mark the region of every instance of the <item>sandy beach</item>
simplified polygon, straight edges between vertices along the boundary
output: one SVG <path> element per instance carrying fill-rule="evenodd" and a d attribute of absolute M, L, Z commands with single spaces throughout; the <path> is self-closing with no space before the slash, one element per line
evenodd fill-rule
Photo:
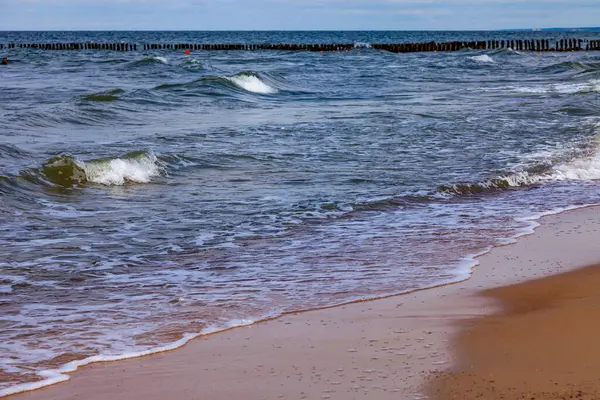
<path fill-rule="evenodd" d="M 121 362 L 93 364 L 73 373 L 70 381 L 37 391 L 16 395 L 12 399 L 283 399 L 424 399 L 430 393 L 436 398 L 513 398 L 526 394 L 532 398 L 553 398 L 554 393 L 569 394 L 580 386 L 588 396 L 586 382 L 593 379 L 598 357 L 584 349 L 591 348 L 599 328 L 587 320 L 597 314 L 595 289 L 600 283 L 600 271 L 585 269 L 569 274 L 563 273 L 596 264 L 600 259 L 597 237 L 600 226 L 600 208 L 590 207 L 543 218 L 535 233 L 522 238 L 515 244 L 495 248 L 480 259 L 471 279 L 460 283 L 389 298 L 285 316 L 278 319 L 198 339 L 175 351 Z M 515 286 L 511 285 L 552 275 L 556 276 Z M 580 347 L 565 346 L 576 341 Z M 570 327 L 568 336 L 564 335 L 565 327 Z M 444 373 L 449 367 L 456 373 Z"/>
<path fill-rule="evenodd" d="M 600 398 L 600 387 L 596 374 L 600 367 L 600 350 L 596 344 L 600 331 L 600 267 L 594 266 L 560 275 L 511 286 L 484 291 L 485 295 L 502 303 L 503 311 L 494 315 L 482 317 L 464 323 L 464 329 L 456 339 L 456 346 L 459 351 L 460 367 L 453 372 L 441 374 L 432 381 L 432 399 L 443 399 L 595 399 Z"/>

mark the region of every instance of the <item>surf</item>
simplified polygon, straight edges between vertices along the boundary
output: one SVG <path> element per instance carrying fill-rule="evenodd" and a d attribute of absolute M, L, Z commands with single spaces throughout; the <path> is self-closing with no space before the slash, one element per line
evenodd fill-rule
<path fill-rule="evenodd" d="M 148 183 L 154 178 L 161 175 L 161 167 L 156 156 L 151 152 L 132 152 L 119 157 L 112 158 L 94 159 L 85 161 L 69 154 L 61 154 L 46 161 L 40 170 L 46 180 L 52 184 L 64 187 L 70 187 L 92 183 L 108 186 L 120 186 L 130 183 Z"/>

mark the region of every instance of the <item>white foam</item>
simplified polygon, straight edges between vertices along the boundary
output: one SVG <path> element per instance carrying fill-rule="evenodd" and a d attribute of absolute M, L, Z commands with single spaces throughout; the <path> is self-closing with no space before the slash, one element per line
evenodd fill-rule
<path fill-rule="evenodd" d="M 202 246 L 209 241 L 215 238 L 216 235 L 211 233 L 205 233 L 198 235 L 195 239 L 195 244 L 198 246 Z"/>
<path fill-rule="evenodd" d="M 186 334 L 179 340 L 170 344 L 146 350 L 134 352 L 129 352 L 117 355 L 99 355 L 80 360 L 70 362 L 57 369 L 41 371 L 37 375 L 44 379 L 37 382 L 26 383 L 16 385 L 0 390 L 0 397 L 7 396 L 37 389 L 69 380 L 69 373 L 76 371 L 79 367 L 98 362 L 108 362 L 129 359 L 173 350 L 182 346 L 197 337 L 215 333 L 236 327 L 248 326 L 262 320 L 279 317 L 281 312 L 274 312 L 261 319 L 237 319 L 220 326 L 210 326 L 199 333 L 192 333 Z M 412 289 L 387 295 L 359 297 L 341 303 L 330 305 L 333 307 L 348 304 L 354 301 L 361 301 L 382 298 L 429 288 L 437 285 L 455 283 L 469 279 L 473 271 L 479 264 L 479 258 L 488 253 L 496 246 L 488 246 L 482 250 L 464 257 L 455 269 L 456 277 L 432 284 L 432 286 Z M 518 221 L 525 222 L 526 226 L 519 229 L 511 236 L 497 243 L 504 244 L 514 243 L 520 237 L 533 234 L 536 228 L 540 226 L 538 220 L 545 216 L 561 213 L 567 211 L 591 206 L 591 204 L 585 204 L 557 209 L 523 218 L 515 219 Z M 185 301 L 178 297 L 177 301 Z"/>
<path fill-rule="evenodd" d="M 506 178 L 511 186 L 519 186 L 525 184 L 532 184 L 544 181 L 584 180 L 600 180 L 600 153 L 596 153 L 592 157 L 575 160 L 571 162 L 558 165 L 553 168 L 549 173 L 540 175 L 531 175 L 525 172 L 516 174 Z"/>
<path fill-rule="evenodd" d="M 585 181 L 600 180 L 600 149 L 597 148 L 595 152 L 591 155 L 579 158 L 552 166 L 547 172 L 539 174 L 533 174 L 526 171 L 517 172 L 497 177 L 497 178 L 505 181 L 509 186 L 516 187 L 551 181 Z M 546 151 L 541 151 L 529 156 L 529 160 L 540 161 L 550 159 L 557 153 Z M 489 185 L 490 187 L 494 186 L 494 179 L 482 184 L 482 186 Z M 600 144 L 600 135 L 594 139 Z"/>
<path fill-rule="evenodd" d="M 156 57 L 152 57 L 152 59 L 159 62 L 164 64 L 168 64 L 168 61 L 166 57 L 160 56 L 154 56 Z"/>
<path fill-rule="evenodd" d="M 553 84 L 548 86 L 526 87 L 513 88 L 514 90 L 521 93 L 542 94 L 548 93 L 567 94 L 600 92 L 600 79 L 595 79 L 582 83 L 575 83 Z"/>
<path fill-rule="evenodd" d="M 494 60 L 489 56 L 485 54 L 481 55 L 468 57 L 472 60 L 477 62 L 488 63 L 494 63 Z"/>
<path fill-rule="evenodd" d="M 76 371 L 79 367 L 98 362 L 111 362 L 140 357 L 153 354 L 174 350 L 186 344 L 191 340 L 197 337 L 215 333 L 232 328 L 251 325 L 261 320 L 259 319 L 240 319 L 230 321 L 223 327 L 210 327 L 204 330 L 200 333 L 192 333 L 186 334 L 179 340 L 164 346 L 154 348 L 142 351 L 126 353 L 118 355 L 100 355 L 92 356 L 82 360 L 78 360 L 67 363 L 57 369 L 40 371 L 36 374 L 43 378 L 41 381 L 19 384 L 0 390 L 0 397 L 2 397 L 33 390 L 63 382 L 70 379 L 69 373 Z M 272 318 L 276 316 L 275 316 L 265 318 Z"/>
<path fill-rule="evenodd" d="M 205 67 L 204 63 L 200 60 L 194 59 L 187 59 L 183 67 L 187 69 L 204 69 Z"/>
<path fill-rule="evenodd" d="M 600 179 L 600 154 L 596 153 L 593 157 L 589 159 L 577 160 L 571 163 L 558 166 L 554 169 L 553 178 L 556 180 L 596 180 Z"/>
<path fill-rule="evenodd" d="M 278 92 L 278 90 L 270 86 L 254 75 L 243 75 L 241 74 L 230 77 L 225 78 L 229 80 L 236 85 L 247 91 L 255 93 L 264 94 L 274 94 Z"/>
<path fill-rule="evenodd" d="M 160 174 L 160 169 L 155 155 L 151 153 L 132 158 L 118 158 L 109 160 L 84 162 L 82 161 L 77 161 L 78 165 L 84 170 L 87 180 L 91 182 L 107 185 L 122 185 L 127 182 L 146 183 Z"/>
<path fill-rule="evenodd" d="M 542 225 L 538 221 L 544 217 L 560 214 L 565 212 L 599 205 L 597 204 L 582 204 L 558 208 L 545 212 L 522 218 L 515 218 L 515 221 L 527 223 L 525 227 L 516 230 L 514 235 L 507 237 L 498 239 L 496 245 L 488 246 L 483 250 L 473 254 L 468 255 L 462 259 L 457 268 L 454 272 L 458 274 L 455 278 L 443 283 L 457 283 L 469 279 L 475 268 L 479 266 L 479 258 L 491 252 L 494 248 L 499 246 L 515 244 L 520 238 L 534 234 L 536 229 Z"/>

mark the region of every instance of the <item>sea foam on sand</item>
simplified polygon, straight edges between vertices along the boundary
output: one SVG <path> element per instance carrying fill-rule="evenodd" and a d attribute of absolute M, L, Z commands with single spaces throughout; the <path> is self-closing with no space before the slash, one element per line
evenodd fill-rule
<path fill-rule="evenodd" d="M 71 382 L 29 394 L 30 400 L 75 397 L 97 400 L 113 397 L 132 399 L 142 396 L 148 400 L 175 398 L 184 400 L 208 397 L 212 399 L 259 399 L 265 396 L 295 398 L 331 398 L 348 393 L 380 399 L 414 398 L 422 393 L 421 383 L 430 373 L 454 365 L 449 346 L 451 335 L 457 331 L 456 321 L 497 310 L 496 304 L 476 295 L 482 290 L 558 273 L 596 262 L 600 257 L 596 236 L 589 233 L 600 228 L 600 211 L 596 206 L 554 215 L 532 235 L 519 239 L 515 244 L 493 248 L 489 253 L 477 259 L 477 265 L 471 278 L 459 283 L 368 302 L 362 302 L 302 313 L 286 315 L 279 319 L 221 333 L 206 340 L 195 340 L 187 344 L 185 351 L 175 351 L 160 357 L 141 358 L 130 362 L 93 370 L 82 369 Z"/>

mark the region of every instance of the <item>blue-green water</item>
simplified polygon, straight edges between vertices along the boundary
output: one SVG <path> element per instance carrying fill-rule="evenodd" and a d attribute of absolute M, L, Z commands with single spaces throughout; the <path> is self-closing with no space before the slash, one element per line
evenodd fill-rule
<path fill-rule="evenodd" d="M 292 311 L 412 290 L 465 278 L 474 264 L 473 256 L 532 228 L 528 218 L 572 206 L 598 202 L 600 170 L 597 135 L 600 131 L 600 53 L 521 53 L 510 50 L 398 54 L 371 50 L 368 43 L 577 37 L 599 40 L 600 33 L 486 32 L 0 32 L 0 42 L 97 41 L 224 43 L 357 43 L 355 50 L 340 53 L 284 52 L 212 52 L 150 51 L 145 52 L 4 50 L 11 63 L 0 70 L 0 394 L 10 393 L 18 383 L 61 379 L 56 373 L 36 374 L 75 360 L 131 356 L 201 333 Z"/>

